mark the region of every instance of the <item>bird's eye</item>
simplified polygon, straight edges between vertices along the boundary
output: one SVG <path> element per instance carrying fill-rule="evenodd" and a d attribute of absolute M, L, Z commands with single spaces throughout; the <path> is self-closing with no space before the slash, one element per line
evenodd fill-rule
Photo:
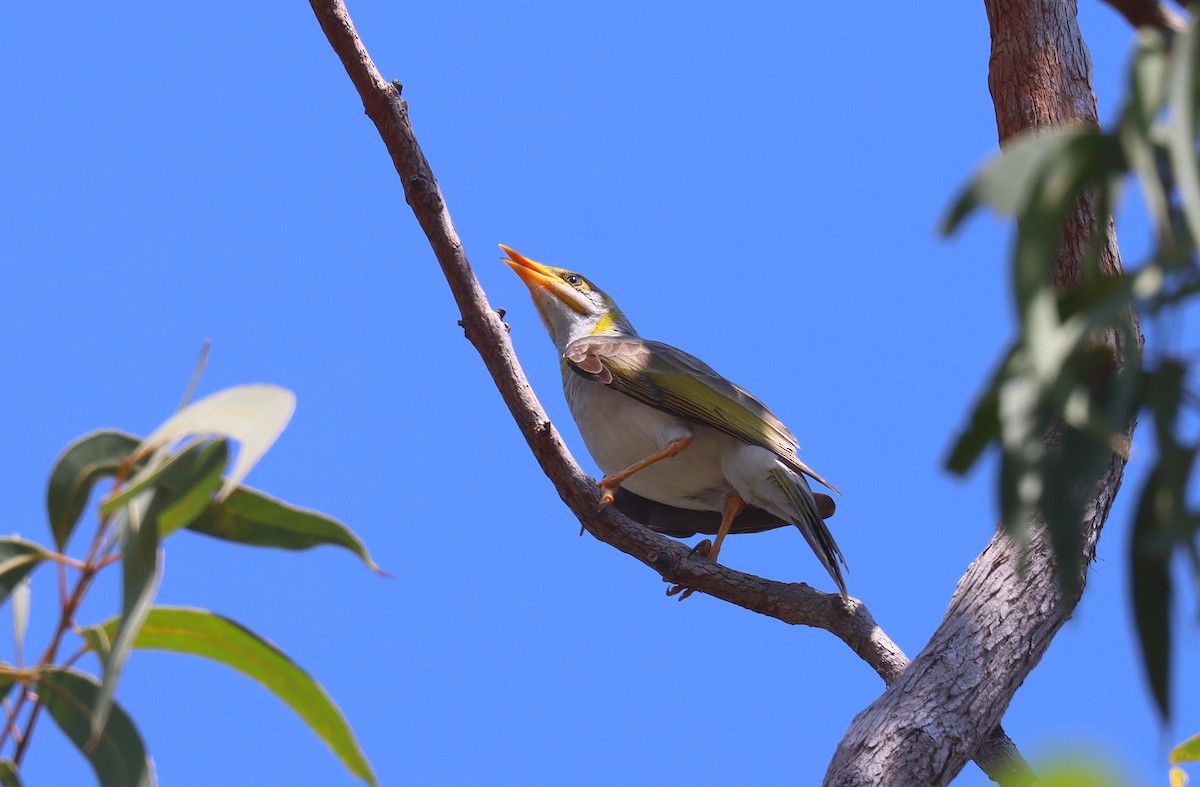
<path fill-rule="evenodd" d="M 573 286 L 579 286 L 582 282 L 581 277 L 573 273 L 569 273 L 564 276 L 564 280 L 569 284 Z"/>

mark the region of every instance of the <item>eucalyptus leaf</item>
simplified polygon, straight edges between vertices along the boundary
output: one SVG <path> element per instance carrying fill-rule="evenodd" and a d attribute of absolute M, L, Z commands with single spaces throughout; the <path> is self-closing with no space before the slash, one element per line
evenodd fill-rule
<path fill-rule="evenodd" d="M 5 601 L 38 564 L 50 556 L 48 551 L 36 543 L 13 536 L 14 537 L 0 537 L 0 604 Z"/>
<path fill-rule="evenodd" d="M 3 757 L 0 761 L 0 787 L 21 787 L 22 783 L 19 777 L 15 763 L 11 760 Z"/>
<path fill-rule="evenodd" d="M 205 509 L 215 493 L 220 489 L 223 483 L 222 475 L 228 462 L 229 454 L 228 443 L 223 439 L 199 446 L 195 453 L 193 465 L 189 467 L 177 466 L 176 470 L 179 477 L 163 477 L 153 503 L 159 510 L 157 521 L 160 537 L 164 537 L 186 526 L 196 519 Z"/>
<path fill-rule="evenodd" d="M 1144 375 L 1145 397 L 1154 414 L 1156 440 L 1160 447 L 1174 444 L 1180 408 L 1183 400 L 1185 379 L 1187 371 L 1186 366 L 1178 360 L 1168 358 L 1159 363 L 1156 369 Z"/>
<path fill-rule="evenodd" d="M 70 444 L 56 462 L 50 477 L 47 494 L 47 506 L 51 530 L 58 550 L 62 552 L 85 507 L 92 488 L 99 479 L 116 475 L 122 463 L 134 454 L 140 443 L 139 439 L 127 433 L 114 430 L 103 430 L 88 434 Z"/>
<path fill-rule="evenodd" d="M 109 658 L 111 650 L 111 639 L 108 633 L 104 627 L 100 625 L 94 625 L 81 629 L 80 632 L 87 644 L 96 654 L 102 662 L 106 662 Z"/>
<path fill-rule="evenodd" d="M 100 511 L 103 516 L 109 516 L 138 496 L 163 483 L 169 483 L 173 481 L 175 485 L 190 485 L 191 481 L 187 476 L 195 474 L 194 468 L 197 455 L 211 445 L 210 441 L 202 441 L 186 446 L 183 450 L 176 452 L 165 451 L 146 467 L 131 478 L 119 489 L 102 501 Z"/>
<path fill-rule="evenodd" d="M 136 637 L 149 612 L 161 579 L 158 526 L 153 504 L 148 505 L 148 511 L 141 511 L 139 501 L 134 501 L 118 513 L 123 518 L 122 537 L 122 613 L 119 625 L 112 636 L 110 650 L 104 662 L 103 679 L 93 710 L 93 735 L 100 734 L 114 705 L 116 688 Z"/>
<path fill-rule="evenodd" d="M 239 443 L 240 449 L 230 474 L 224 481 L 219 497 L 229 495 L 275 441 L 290 419 L 295 407 L 295 396 L 291 391 L 274 385 L 256 384 L 228 388 L 204 398 L 179 411 L 150 435 L 144 442 L 142 450 L 155 452 L 156 459 L 149 463 L 146 472 L 154 472 L 161 452 L 188 438 L 226 437 Z"/>
<path fill-rule="evenodd" d="M 18 681 L 14 666 L 5 662 L 0 662 L 0 701 L 5 700 L 13 687 Z"/>
<path fill-rule="evenodd" d="M 38 681 L 38 696 L 51 717 L 91 763 L 101 787 L 153 787 L 156 782 L 153 765 L 135 725 L 123 709 L 115 704 L 99 736 L 93 740 L 91 709 L 95 706 L 101 688 L 92 676 L 71 670 L 53 668 L 42 671 Z"/>
<path fill-rule="evenodd" d="M 260 683 L 296 712 L 329 747 L 352 773 L 369 784 L 376 785 L 377 781 L 348 724 L 337 707 L 317 682 L 275 646 L 234 621 L 206 610 L 175 607 L 156 607 L 151 610 L 134 643 L 136 648 L 171 651 L 203 657 L 230 667 Z M 104 624 L 103 631 L 113 635 L 120 625 L 118 618 Z"/>
<path fill-rule="evenodd" d="M 1012 346 L 1009 350 L 1004 360 L 973 407 L 970 419 L 957 436 L 945 461 L 946 468 L 957 475 L 964 475 L 972 468 L 989 444 L 999 439 L 1000 427 L 999 400 L 999 388 L 1006 375 L 1010 373 L 1009 367 L 1014 355 L 1018 352 L 1018 346 Z"/>
<path fill-rule="evenodd" d="M 1040 129 L 1019 135 L 1008 142 L 1001 155 L 987 163 L 954 201 L 941 229 L 944 235 L 952 234 L 966 217 L 983 204 L 990 206 L 999 214 L 1005 216 L 1023 212 L 1040 187 L 1046 164 L 1060 157 L 1079 133 L 1078 129 L 1066 128 Z"/>
<path fill-rule="evenodd" d="M 1045 492 L 1039 507 L 1044 518 L 1057 559 L 1056 566 L 1060 588 L 1065 598 L 1076 599 L 1082 591 L 1082 572 L 1086 558 L 1083 551 L 1082 523 L 1086 506 L 1092 498 L 1096 482 L 1104 466 L 1112 458 L 1109 443 L 1096 440 L 1086 432 L 1064 424 L 1059 431 L 1058 445 L 1048 458 L 1044 474 Z"/>
<path fill-rule="evenodd" d="M 110 516 L 138 496 L 154 490 L 160 535 L 165 536 L 185 526 L 201 513 L 213 495 L 223 483 L 222 474 L 228 462 L 229 450 L 227 440 L 217 439 L 193 442 L 177 453 L 165 453 L 145 472 L 140 473 L 120 490 L 102 501 L 101 515 Z"/>
<path fill-rule="evenodd" d="M 289 505 L 260 491 L 247 487 L 239 487 L 223 500 L 211 502 L 200 516 L 188 525 L 188 530 L 246 545 L 300 550 L 322 545 L 340 546 L 358 555 L 371 570 L 380 571 L 361 540 L 341 522 L 317 512 Z"/>
<path fill-rule="evenodd" d="M 1182 211 L 1192 238 L 1200 238 L 1200 170 L 1197 166 L 1196 153 L 1196 115 L 1197 111 L 1195 75 L 1200 56 L 1200 36 L 1194 25 L 1190 25 L 1187 31 L 1176 40 L 1173 46 L 1169 98 L 1172 112 L 1166 138 L 1167 150 L 1179 192 Z"/>
<path fill-rule="evenodd" d="M 1160 31 L 1142 27 L 1138 34 L 1138 42 L 1130 71 L 1130 96 L 1123 113 L 1117 132 L 1130 163 L 1137 174 L 1142 193 L 1158 232 L 1161 244 L 1171 237 L 1168 188 L 1160 176 L 1158 162 L 1158 146 L 1153 135 L 1154 122 L 1161 110 L 1165 95 L 1168 66 L 1166 43 Z"/>
<path fill-rule="evenodd" d="M 1169 754 L 1169 762 L 1172 764 L 1181 764 L 1193 762 L 1200 762 L 1200 733 L 1191 737 L 1174 747 Z"/>
<path fill-rule="evenodd" d="M 1170 719 L 1170 624 L 1171 578 L 1168 570 L 1170 554 L 1169 544 L 1157 525 L 1155 515 L 1156 497 L 1164 491 L 1161 486 L 1158 467 L 1149 476 L 1143 488 L 1136 514 L 1129 549 L 1135 619 L 1142 660 L 1157 708 L 1164 722 Z"/>

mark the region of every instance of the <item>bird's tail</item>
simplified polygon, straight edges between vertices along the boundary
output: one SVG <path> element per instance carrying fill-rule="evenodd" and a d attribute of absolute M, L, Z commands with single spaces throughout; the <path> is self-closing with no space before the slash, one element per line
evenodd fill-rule
<path fill-rule="evenodd" d="M 848 596 L 841 568 L 846 566 L 845 559 L 822 518 L 808 483 L 803 477 L 789 472 L 780 466 L 770 471 L 774 479 L 800 515 L 795 523 L 819 559 L 836 583 L 842 596 Z"/>

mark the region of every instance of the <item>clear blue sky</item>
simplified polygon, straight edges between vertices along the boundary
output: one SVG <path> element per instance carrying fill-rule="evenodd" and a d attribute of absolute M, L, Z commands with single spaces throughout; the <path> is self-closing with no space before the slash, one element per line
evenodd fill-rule
<path fill-rule="evenodd" d="M 6 443 L 0 470 L 9 531 L 45 541 L 44 484 L 53 459 L 70 439 L 101 426 L 147 433 L 176 407 L 203 339 L 215 343 L 202 391 L 258 380 L 291 387 L 300 400 L 293 424 L 249 481 L 285 499 L 339 516 L 362 536 L 392 579 L 374 576 L 347 552 L 257 552 L 183 533 L 169 540 L 161 602 L 216 609 L 272 639 L 320 679 L 345 711 L 384 784 L 816 783 L 852 718 L 883 689 L 875 674 L 832 635 L 777 623 L 700 595 L 677 604 L 654 573 L 579 531 L 531 456 L 461 329 L 456 310 L 375 131 L 306 3 L 243 3 L 231 14 L 203 4 L 24 6 L 0 34 L 0 245 L 5 297 L 0 323 Z M 351 3 L 350 10 L 384 75 L 403 81 L 416 128 L 491 303 L 507 308 L 515 343 L 536 390 L 582 463 L 593 469 L 562 402 L 556 357 L 521 284 L 499 260 L 498 243 L 589 275 L 616 298 L 643 334 L 684 347 L 763 398 L 800 436 L 804 458 L 845 492 L 831 526 L 850 564 L 849 587 L 911 656 L 937 627 L 958 578 L 988 540 L 995 520 L 991 466 L 963 483 L 940 469 L 946 446 L 1011 330 L 1003 225 L 985 218 L 948 243 L 934 229 L 952 194 L 995 146 L 983 4 L 564 4 Z M 1099 754 L 1135 784 L 1162 783 L 1167 746 L 1200 729 L 1200 678 L 1187 665 L 1200 651 L 1190 595 L 1179 606 L 1175 728 L 1158 728 L 1135 660 L 1125 558 L 1130 501 L 1148 462 L 1139 442 L 1081 607 L 1013 701 L 1004 726 L 1033 759 L 1071 746 Z M 139 721 L 164 785 L 353 784 L 347 772 L 288 710 L 246 678 L 186 657 L 135 652 L 118 698 Z M 787 529 L 727 541 L 722 561 L 775 579 L 831 584 L 796 531 Z M 1080 11 L 1096 65 L 1102 117 L 1111 118 L 1132 34 L 1108 7 L 1086 0 Z M 27 784 L 88 784 L 88 766 L 43 718 L 27 767 Z M 35 584 L 31 649 L 42 647 L 55 596 L 49 572 Z M 113 582 L 100 584 L 83 620 L 102 619 L 118 604 Z M 1119 228 L 1129 250 L 1144 246 L 1144 227 L 1134 220 Z M 1 620 L 0 659 L 11 658 L 9 623 Z M 985 783 L 972 765 L 958 783 Z"/>

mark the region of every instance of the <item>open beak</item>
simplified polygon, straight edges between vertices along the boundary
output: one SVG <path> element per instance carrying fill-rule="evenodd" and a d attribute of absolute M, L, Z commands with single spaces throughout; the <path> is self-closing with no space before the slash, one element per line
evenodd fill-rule
<path fill-rule="evenodd" d="M 552 291 L 558 279 L 548 267 L 525 257 L 509 247 L 500 243 L 500 247 L 507 256 L 503 260 L 531 289 L 535 286 Z"/>
<path fill-rule="evenodd" d="M 533 295 L 537 295 L 539 290 L 563 302 L 576 312 L 585 313 L 585 307 L 580 301 L 580 297 L 562 279 L 557 270 L 527 258 L 501 243 L 500 247 L 508 257 L 502 259 L 525 283 Z"/>

